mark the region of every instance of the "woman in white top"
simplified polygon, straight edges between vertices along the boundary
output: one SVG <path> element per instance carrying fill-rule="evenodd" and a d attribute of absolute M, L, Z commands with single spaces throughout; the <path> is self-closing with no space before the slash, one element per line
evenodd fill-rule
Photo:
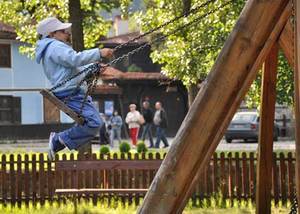
<path fill-rule="evenodd" d="M 139 120 L 140 122 L 141 116 L 140 112 L 136 110 L 136 105 L 134 104 L 130 104 L 129 107 L 130 110 L 127 115 L 125 120 L 128 125 L 130 133 L 130 137 L 133 145 L 136 146 L 137 142 L 140 125 Z"/>

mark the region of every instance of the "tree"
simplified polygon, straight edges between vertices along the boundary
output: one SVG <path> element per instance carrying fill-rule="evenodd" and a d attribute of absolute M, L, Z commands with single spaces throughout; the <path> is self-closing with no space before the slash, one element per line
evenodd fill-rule
<path fill-rule="evenodd" d="M 153 50 L 151 56 L 154 62 L 160 63 L 162 65 L 162 70 L 167 76 L 181 80 L 187 88 L 193 89 L 195 85 L 204 81 L 212 67 L 220 51 L 238 18 L 240 13 L 244 6 L 245 0 L 236 0 L 227 6 L 209 15 L 202 19 L 196 24 L 189 27 L 167 38 L 159 44 L 152 46 Z M 146 11 L 136 13 L 135 18 L 137 22 L 141 27 L 143 31 L 147 31 L 162 24 L 171 19 L 182 14 L 187 14 L 190 9 L 195 7 L 207 1 L 207 0 L 190 1 L 188 0 L 145 0 Z M 293 86 L 293 81 L 292 74 L 285 59 L 281 53 L 280 57 L 277 88 L 277 102 L 281 104 L 291 104 L 292 100 Z M 201 9 L 198 13 L 189 15 L 177 22 L 167 26 L 151 38 L 163 34 L 167 34 L 178 27 L 187 23 L 192 20 L 204 15 L 211 10 L 220 6 L 228 1 L 224 0 L 216 1 Z M 250 92 L 247 94 L 246 101 L 250 104 L 257 106 L 260 98 L 260 75 L 251 87 Z M 177 8 L 183 8 L 182 10 Z"/>
<path fill-rule="evenodd" d="M 75 49 L 81 51 L 84 47 L 89 48 L 94 47 L 96 43 L 102 36 L 106 36 L 111 24 L 110 21 L 104 20 L 100 13 L 102 11 L 110 11 L 114 8 L 121 8 L 124 13 L 131 0 L 115 0 L 109 1 L 101 0 L 71 0 L 67 1 L 53 0 L 42 0 L 38 1 L 34 0 L 14 0 L 10 1 L 0 0 L 0 21 L 14 26 L 19 40 L 30 45 L 25 45 L 20 48 L 20 53 L 26 53 L 33 58 L 35 45 L 37 39 L 36 30 L 36 24 L 43 19 L 50 16 L 54 16 L 64 21 L 69 21 L 73 23 L 72 31 L 73 35 L 72 41 Z"/>

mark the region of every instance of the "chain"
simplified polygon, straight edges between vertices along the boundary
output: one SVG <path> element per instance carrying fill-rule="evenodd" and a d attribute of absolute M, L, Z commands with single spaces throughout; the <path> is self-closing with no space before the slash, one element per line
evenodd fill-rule
<path fill-rule="evenodd" d="M 231 0 L 208 12 L 181 26 L 171 31 L 170 32 L 155 39 L 150 42 L 143 45 L 119 57 L 104 65 L 100 65 L 100 63 L 95 63 L 91 65 L 74 75 L 66 79 L 49 90 L 53 91 L 67 83 L 69 81 L 79 76 L 84 73 L 87 73 L 86 77 L 84 77 L 76 88 L 77 90 L 83 82 L 92 79 L 88 85 L 88 89 L 85 95 L 80 111 L 80 115 L 82 114 L 83 108 L 89 94 L 96 88 L 98 79 L 101 73 L 108 67 L 119 62 L 128 57 L 137 53 L 143 49 L 154 44 L 162 41 L 166 38 L 171 35 L 175 35 L 182 30 L 197 23 L 204 18 L 222 9 L 234 1 L 235 0 Z M 114 51 L 123 47 L 129 44 L 130 42 L 135 41 L 160 29 L 187 15 L 183 15 L 175 18 L 137 37 L 132 39 L 125 43 L 118 46 L 113 49 Z M 206 6 L 212 2 L 214 2 L 217 0 L 208 0 L 208 1 L 193 9 L 191 11 L 188 15 L 190 15 L 194 13 L 200 9 Z M 68 100 L 72 95 L 66 98 Z"/>
<path fill-rule="evenodd" d="M 136 37 L 131 39 L 127 42 L 119 45 L 114 48 L 114 50 L 117 50 L 125 47 L 129 45 L 129 44 L 142 38 L 153 33 L 154 32 L 159 30 L 167 26 L 172 23 L 173 23 L 182 18 L 185 17 L 189 16 L 196 13 L 201 9 L 207 6 L 211 3 L 218 1 L 216 0 L 209 0 L 194 8 L 189 11 L 188 15 L 184 14 L 183 14 L 172 19 L 160 25 L 159 26 L 152 29 Z"/>

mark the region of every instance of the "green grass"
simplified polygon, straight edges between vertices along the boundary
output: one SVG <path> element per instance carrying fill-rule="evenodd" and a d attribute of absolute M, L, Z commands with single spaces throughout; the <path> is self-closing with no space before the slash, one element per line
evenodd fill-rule
<path fill-rule="evenodd" d="M 48 202 L 44 206 L 36 205 L 35 207 L 31 204 L 27 208 L 23 203 L 21 208 L 15 207 L 8 205 L 6 206 L 0 205 L 0 214 L 28 214 L 26 213 L 34 214 L 74 214 L 74 207 L 72 202 L 68 200 L 67 204 L 61 204 L 59 207 L 58 203 L 53 203 L 51 206 Z M 114 207 L 108 207 L 106 202 L 104 203 L 99 203 L 96 207 L 90 202 L 81 202 L 78 206 L 77 214 L 131 214 L 136 213 L 138 208 L 134 205 L 128 206 L 122 206 L 119 202 L 119 204 L 114 203 Z M 250 214 L 255 213 L 255 207 L 250 203 L 235 203 L 234 207 L 222 208 L 215 207 L 197 208 L 187 205 L 183 213 L 186 214 Z M 281 207 L 277 208 L 273 206 L 271 214 L 275 214 L 288 213 L 290 209 Z"/>

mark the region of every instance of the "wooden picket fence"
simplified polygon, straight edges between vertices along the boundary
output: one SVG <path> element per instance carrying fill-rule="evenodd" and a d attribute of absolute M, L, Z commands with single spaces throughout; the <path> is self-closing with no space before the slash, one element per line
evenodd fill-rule
<path fill-rule="evenodd" d="M 148 153 L 146 154 L 121 154 L 105 155 L 93 154 L 90 156 L 78 157 L 73 154 L 68 155 L 64 154 L 54 162 L 47 161 L 45 154 L 2 155 L 0 167 L 0 199 L 2 204 L 8 203 L 19 206 L 23 203 L 27 204 L 31 203 L 36 204 L 38 201 L 42 206 L 46 201 L 53 202 L 66 203 L 66 198 L 55 194 L 55 189 L 68 188 L 73 188 L 75 180 L 77 181 L 77 188 L 133 188 L 140 189 L 149 187 L 165 155 Z M 214 155 L 211 160 L 204 173 L 201 174 L 191 198 L 194 205 L 201 205 L 204 199 L 210 200 L 214 198 L 219 198 L 233 200 L 255 200 L 256 176 L 256 158 L 254 153 L 220 153 Z M 276 205 L 281 200 L 283 205 L 294 196 L 295 180 L 295 159 L 291 153 L 286 154 L 282 153 L 278 154 L 274 153 L 273 160 L 272 185 L 272 195 Z M 102 194 L 91 194 L 79 196 L 88 199 L 92 199 L 95 204 L 99 201 L 106 200 L 109 202 L 113 200 L 120 200 L 124 203 L 132 203 L 139 204 L 143 194 L 128 195 Z M 74 171 L 59 171 L 55 166 L 57 162 L 63 163 L 72 161 L 75 165 L 81 161 L 92 161 L 94 168 L 89 170 L 89 168 L 81 169 L 79 173 Z M 122 168 L 118 168 L 108 169 L 104 167 L 107 162 L 111 164 L 115 161 L 122 164 Z M 138 164 L 139 162 L 152 163 L 152 168 Z M 134 170 L 125 168 L 127 164 L 133 167 L 139 165 Z M 94 167 L 99 163 L 99 168 Z"/>

